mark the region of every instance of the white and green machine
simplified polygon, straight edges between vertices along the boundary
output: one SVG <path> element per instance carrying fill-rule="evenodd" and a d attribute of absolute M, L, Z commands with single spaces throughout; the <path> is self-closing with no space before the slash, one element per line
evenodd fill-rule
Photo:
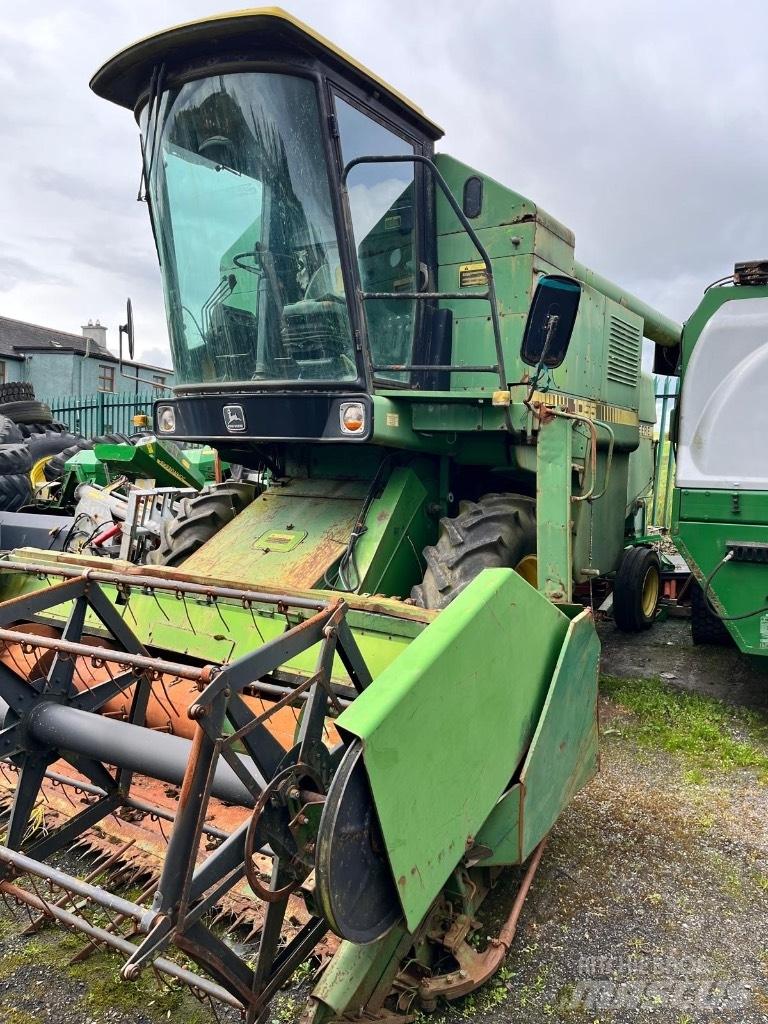
<path fill-rule="evenodd" d="M 677 370 L 681 378 L 676 434 L 677 460 L 675 486 L 673 534 L 697 581 L 692 594 L 692 628 L 694 643 L 735 643 L 744 654 L 768 656 L 768 457 L 764 448 L 768 432 L 768 262 L 754 261 L 736 264 L 733 275 L 709 288 L 683 330 Z"/>

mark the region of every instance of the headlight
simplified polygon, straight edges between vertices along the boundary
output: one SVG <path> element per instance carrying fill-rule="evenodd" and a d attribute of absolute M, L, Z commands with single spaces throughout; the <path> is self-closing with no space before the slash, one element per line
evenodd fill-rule
<path fill-rule="evenodd" d="M 365 429 L 365 409 L 363 404 L 359 402 L 346 402 L 341 404 L 340 409 L 340 425 L 342 433 L 347 434 L 359 434 Z"/>
<path fill-rule="evenodd" d="M 167 433 L 174 432 L 176 425 L 175 414 L 175 410 L 173 406 L 165 405 L 167 406 L 159 406 L 157 410 L 157 417 L 158 431 Z"/>

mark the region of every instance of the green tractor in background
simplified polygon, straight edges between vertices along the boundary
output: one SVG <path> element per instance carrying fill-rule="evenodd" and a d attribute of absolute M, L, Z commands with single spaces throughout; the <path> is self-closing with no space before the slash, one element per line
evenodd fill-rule
<path fill-rule="evenodd" d="M 91 82 L 96 93 L 135 112 L 141 127 L 145 191 L 160 258 L 177 388 L 154 408 L 157 438 L 211 444 L 244 474 L 185 500 L 146 567 L 24 548 L 0 564 L 0 639 L 6 646 L 0 693 L 6 704 L 2 750 L 21 767 L 0 872 L 35 878 L 118 913 L 132 930 L 96 936 L 127 956 L 121 977 L 131 981 L 150 964 L 261 1021 L 274 993 L 329 932 L 342 941 L 310 1000 L 315 1022 L 412 1013 L 466 994 L 495 972 L 509 948 L 524 897 L 556 817 L 597 770 L 597 634 L 576 590 L 614 573 L 626 629 L 652 622 L 659 591 L 659 558 L 650 546 L 626 546 L 652 459 L 629 473 L 654 417 L 646 397 L 641 425 L 643 337 L 674 347 L 680 327 L 574 260 L 574 234 L 526 198 L 433 148 L 441 130 L 399 93 L 288 14 L 269 9 L 216 16 L 143 39 L 108 61 Z M 141 778 L 182 787 L 176 806 L 153 811 L 173 823 L 157 890 L 148 906 L 74 879 L 49 860 L 120 806 L 148 814 Z M 57 757 L 94 799 L 84 811 L 40 838 L 28 836 L 29 817 Z M 256 959 L 239 955 L 209 924 L 209 913 L 246 878 L 248 901 L 263 908 Z M 504 867 L 526 865 L 519 893 L 496 940 L 486 943 L 478 912 Z M 13 897 L 94 936 L 86 921 L 15 883 Z M 168 958 L 180 948 L 200 975 Z"/>

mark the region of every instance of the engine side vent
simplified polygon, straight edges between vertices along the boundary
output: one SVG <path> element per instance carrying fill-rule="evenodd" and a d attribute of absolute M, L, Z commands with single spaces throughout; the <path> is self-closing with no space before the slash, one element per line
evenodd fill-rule
<path fill-rule="evenodd" d="M 610 319 L 608 345 L 607 380 L 632 387 L 637 387 L 640 373 L 640 352 L 642 340 L 641 329 L 613 314 Z"/>

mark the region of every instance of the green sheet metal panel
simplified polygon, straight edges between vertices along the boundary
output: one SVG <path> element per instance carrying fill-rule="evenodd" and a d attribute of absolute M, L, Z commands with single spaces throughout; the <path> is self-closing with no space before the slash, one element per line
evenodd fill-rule
<path fill-rule="evenodd" d="M 591 613 L 587 609 L 570 622 L 538 726 L 521 775 L 523 790 L 521 860 L 525 860 L 550 830 L 561 812 L 580 789 L 596 774 L 599 762 L 598 721 L 597 711 L 600 646 Z"/>
<path fill-rule="evenodd" d="M 538 585 L 541 591 L 554 601 L 570 602 L 572 589 L 572 527 L 571 502 L 573 420 L 556 417 L 542 423 L 538 437 L 536 491 L 538 575 Z"/>
<path fill-rule="evenodd" d="M 521 864 L 521 836 L 523 787 L 518 780 L 501 797 L 477 834 L 476 841 L 479 849 L 491 852 L 478 862 L 485 866 Z"/>
<path fill-rule="evenodd" d="M 511 569 L 488 569 L 481 573 L 338 718 L 338 728 L 363 740 L 365 763 L 388 854 L 409 929 L 417 925 L 511 779 L 533 736 L 568 625 L 567 618 Z"/>
<path fill-rule="evenodd" d="M 205 482 L 202 475 L 181 450 L 175 444 L 157 440 L 147 439 L 135 445 L 129 444 L 102 443 L 95 445 L 94 450 L 96 457 L 107 466 L 112 478 L 121 475 L 125 475 L 132 479 L 153 479 L 157 487 L 193 487 L 200 489 Z"/>
<path fill-rule="evenodd" d="M 437 516 L 428 512 L 428 505 L 437 501 L 439 493 L 435 461 L 422 460 L 416 467 L 395 467 L 381 492 L 372 502 L 365 521 L 365 528 L 355 549 L 355 566 L 360 576 L 353 574 L 350 583 L 363 593 L 396 595 L 407 598 L 414 582 L 421 577 L 422 570 L 418 555 L 427 545 L 435 542 L 437 534 Z"/>
<path fill-rule="evenodd" d="M 213 577 L 238 584 L 278 588 L 308 589 L 321 584 L 325 574 L 333 567 L 345 550 L 368 487 L 367 482 L 296 478 L 268 489 L 216 535 L 182 564 L 183 572 L 205 577 Z M 285 535 L 293 532 L 304 535 L 295 547 L 285 551 Z"/>
<path fill-rule="evenodd" d="M 599 642 L 590 611 L 581 611 L 570 622 L 531 747 L 526 755 L 520 778 L 496 804 L 477 836 L 478 845 L 492 852 L 480 862 L 485 866 L 521 864 L 550 830 L 561 812 L 575 795 L 596 773 L 599 759 L 597 713 Z"/>
<path fill-rule="evenodd" d="M 768 526 L 768 492 L 736 489 L 724 490 L 697 490 L 684 488 L 680 490 L 679 517 L 681 521 L 717 522 L 736 525 L 759 525 Z"/>
<path fill-rule="evenodd" d="M 742 653 L 768 657 L 768 609 L 768 564 L 731 561 L 718 570 L 712 581 L 709 595 L 715 607 L 723 614 L 730 616 L 760 610 L 759 614 L 724 624 Z M 768 527 L 748 524 L 679 521 L 674 536 L 676 545 L 701 585 L 726 554 L 726 541 L 768 544 Z"/>

